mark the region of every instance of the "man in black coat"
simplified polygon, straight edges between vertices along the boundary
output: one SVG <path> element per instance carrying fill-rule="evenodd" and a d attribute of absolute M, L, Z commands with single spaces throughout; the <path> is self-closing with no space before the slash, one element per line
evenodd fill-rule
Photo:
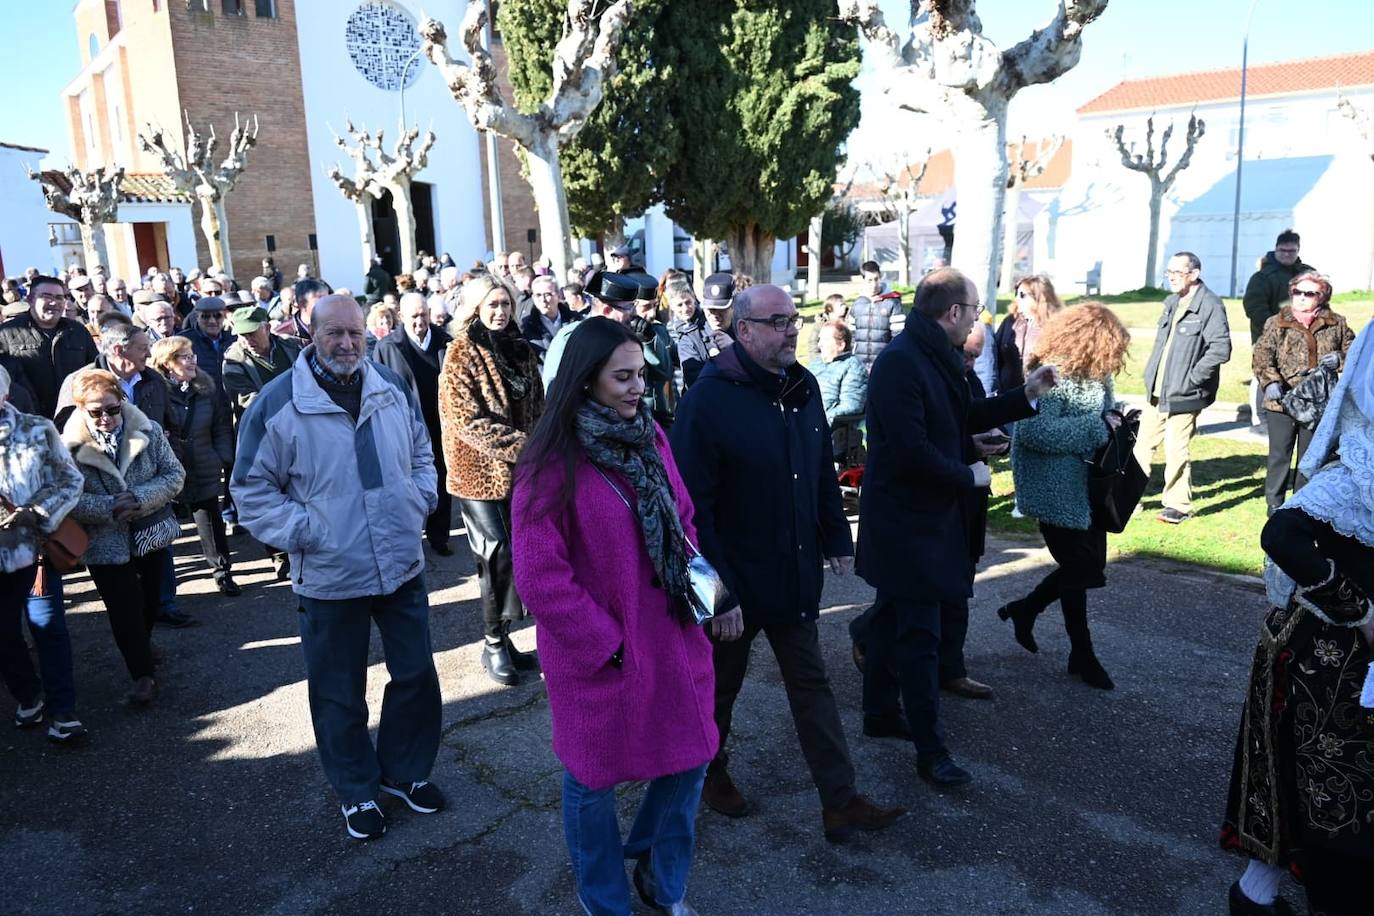
<path fill-rule="evenodd" d="M 700 550 L 718 571 L 739 605 L 715 620 L 715 718 L 723 748 L 708 770 L 702 799 L 715 810 L 733 817 L 745 815 L 748 804 L 730 780 L 724 748 L 730 731 L 733 705 L 745 677 L 752 640 L 761 632 L 767 636 L 779 665 L 803 752 L 822 801 L 824 833 L 829 841 L 843 840 L 853 829 L 876 830 L 890 825 L 902 812 L 881 809 L 856 792 L 854 770 L 820 649 L 817 626 L 825 560 L 837 575 L 849 572 L 853 548 L 831 457 L 830 435 L 815 378 L 795 361 L 800 319 L 789 295 L 777 286 L 754 286 L 734 298 L 738 342 L 707 365 L 681 403 L 670 434 L 674 455 L 693 502 Z"/>
<path fill-rule="evenodd" d="M 437 507 L 426 519 L 425 534 L 432 550 L 443 557 L 453 555 L 450 540 L 452 498 L 445 483 L 446 471 L 443 456 L 439 411 L 439 377 L 451 338 L 445 331 L 431 324 L 429 306 L 423 293 L 411 292 L 402 296 L 399 302 L 400 325 L 377 343 L 372 359 L 396 372 L 410 385 L 418 400 L 434 449 L 434 461 L 439 482 Z"/>
<path fill-rule="evenodd" d="M 68 297 L 65 285 L 57 278 L 38 276 L 30 283 L 28 294 L 29 312 L 0 323 L 0 353 L 7 357 L 13 380 L 32 395 L 39 414 L 49 419 L 55 418 L 60 391 L 67 377 L 96 360 L 98 350 L 89 332 L 80 322 L 63 317 Z"/>
<path fill-rule="evenodd" d="M 933 270 L 922 280 L 903 331 L 878 357 L 870 377 L 867 412 L 868 453 L 860 502 L 858 573 L 878 591 L 869 626 L 864 681 L 865 732 L 871 736 L 911 737 L 918 754 L 918 775 L 939 786 L 963 785 L 972 777 L 951 758 L 938 723 L 942 605 L 967 603 L 973 579 L 968 530 L 968 507 L 974 490 L 990 485 L 990 471 L 982 461 L 970 461 L 971 435 L 1034 413 L 1032 401 L 1056 382 L 1054 369 L 1046 366 L 1032 374 L 1024 387 L 994 399 L 972 401 L 960 349 L 982 310 L 975 285 L 955 269 Z M 898 693 L 907 713 L 904 722 L 899 711 Z"/>
<path fill-rule="evenodd" d="M 534 351 L 541 367 L 554 337 L 564 327 L 581 319 L 564 303 L 560 301 L 557 283 L 553 277 L 545 275 L 534 278 L 531 288 L 532 311 L 520 321 L 519 330 Z"/>

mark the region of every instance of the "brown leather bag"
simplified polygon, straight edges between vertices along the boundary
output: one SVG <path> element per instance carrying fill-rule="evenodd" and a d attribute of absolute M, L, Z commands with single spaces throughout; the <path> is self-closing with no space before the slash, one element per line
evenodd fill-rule
<path fill-rule="evenodd" d="M 55 530 L 40 541 L 39 549 L 40 569 L 43 558 L 59 573 L 69 572 L 79 564 L 88 546 L 89 538 L 82 526 L 68 516 L 63 518 Z M 14 504 L 7 498 L 0 496 L 0 507 L 10 514 L 16 511 Z"/>
<path fill-rule="evenodd" d="M 64 517 L 55 530 L 43 541 L 41 550 L 48 563 L 59 573 L 69 572 L 79 564 L 88 546 L 89 538 L 82 526 L 69 517 Z"/>

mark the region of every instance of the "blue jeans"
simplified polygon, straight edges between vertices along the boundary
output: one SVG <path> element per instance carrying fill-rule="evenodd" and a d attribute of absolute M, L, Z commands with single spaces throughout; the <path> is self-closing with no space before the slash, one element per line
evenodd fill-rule
<path fill-rule="evenodd" d="M 684 900 L 694 846 L 695 821 L 707 764 L 691 770 L 654 779 L 648 786 L 629 836 L 622 845 L 617 815 L 614 787 L 595 791 L 581 784 L 570 773 L 565 771 L 562 802 L 564 830 L 575 875 L 580 904 L 592 916 L 624 916 L 631 913 L 630 889 L 625 875 L 624 860 L 647 857 L 652 891 L 661 906 L 670 906 Z"/>
<path fill-rule="evenodd" d="M 159 612 L 165 614 L 173 614 L 177 613 L 176 593 L 177 581 L 175 570 L 174 559 L 170 546 L 164 552 L 163 572 L 160 587 L 160 603 Z"/>
<path fill-rule="evenodd" d="M 62 575 L 49 566 L 45 570 L 46 595 L 30 592 L 26 607 L 30 631 L 36 646 L 40 671 L 47 705 L 54 719 L 65 721 L 75 719 L 76 702 L 70 637 L 65 621 L 64 585 Z"/>
<path fill-rule="evenodd" d="M 428 779 L 439 748 L 442 705 L 429 628 L 429 609 L 424 577 L 421 573 L 389 595 L 333 600 L 300 597 L 300 626 L 307 673 L 309 705 L 319 753 L 326 777 L 345 806 L 377 799 L 380 778 L 401 784 Z M 376 748 L 370 740 L 365 692 L 371 627 L 374 619 L 381 637 L 390 681 L 385 688 Z"/>

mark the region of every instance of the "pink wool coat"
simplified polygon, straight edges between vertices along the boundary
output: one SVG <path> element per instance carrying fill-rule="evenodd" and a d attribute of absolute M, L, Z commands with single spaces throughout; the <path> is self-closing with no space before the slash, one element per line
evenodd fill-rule
<path fill-rule="evenodd" d="M 554 753 L 579 782 L 594 789 L 681 772 L 710 761 L 720 742 L 713 717 L 714 675 L 711 644 L 700 626 L 679 622 L 658 582 L 635 516 L 592 464 L 584 461 L 577 467 L 573 499 L 566 512 L 539 517 L 531 510 L 557 498 L 562 482 L 562 464 L 516 481 L 513 498 L 513 554 L 516 589 L 537 621 L 537 642 L 550 704 Z M 691 502 L 661 430 L 656 437 L 688 536 L 696 543 Z M 633 505 L 634 490 L 620 474 L 606 472 Z M 623 644 L 623 665 L 617 668 L 610 659 Z"/>

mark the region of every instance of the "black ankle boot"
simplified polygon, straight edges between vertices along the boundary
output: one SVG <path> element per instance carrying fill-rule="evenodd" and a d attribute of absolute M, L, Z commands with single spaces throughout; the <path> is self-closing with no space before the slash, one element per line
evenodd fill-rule
<path fill-rule="evenodd" d="M 1015 641 L 1029 652 L 1038 653 L 1038 645 L 1035 640 L 1033 633 L 1036 618 L 1044 609 L 1039 610 L 1021 600 L 1008 603 L 997 610 L 998 617 L 1004 621 L 1011 619 L 1013 623 Z"/>
<path fill-rule="evenodd" d="M 1090 686 L 1105 690 L 1114 689 L 1114 683 L 1095 655 L 1087 620 L 1086 608 L 1064 607 L 1065 626 L 1072 646 L 1068 664 L 1068 673 L 1077 676 Z"/>
<path fill-rule="evenodd" d="M 1329 561 L 1331 570 L 1326 580 L 1314 586 L 1298 587 L 1293 598 L 1299 605 L 1314 613 L 1325 622 L 1336 625 L 1348 626 L 1363 622 L 1370 614 L 1371 602 L 1359 586 L 1346 576 L 1337 572 L 1333 562 Z"/>
<path fill-rule="evenodd" d="M 504 640 L 494 643 L 486 640 L 483 647 L 482 658 L 482 663 L 492 680 L 504 686 L 514 686 L 520 684 L 520 677 L 507 650 L 507 644 Z"/>
<path fill-rule="evenodd" d="M 515 647 L 509 636 L 509 624 L 504 627 L 502 638 L 505 649 L 515 669 L 519 671 L 534 671 L 539 669 L 538 657 L 536 652 L 522 652 Z"/>

